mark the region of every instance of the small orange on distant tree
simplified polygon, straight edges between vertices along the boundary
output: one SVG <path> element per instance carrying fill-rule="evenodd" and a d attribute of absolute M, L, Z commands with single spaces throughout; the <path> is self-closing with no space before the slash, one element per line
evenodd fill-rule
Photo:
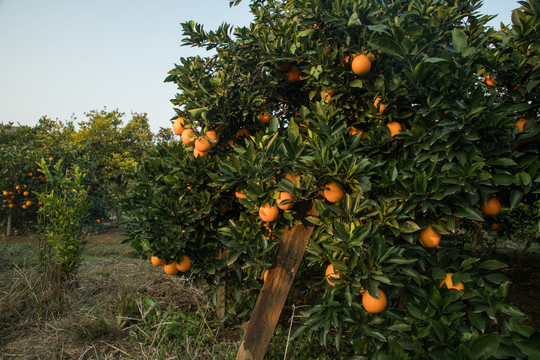
<path fill-rule="evenodd" d="M 446 287 L 449 289 L 453 289 L 460 290 L 458 291 L 464 290 L 464 284 L 461 282 L 455 285 L 454 284 L 452 279 L 453 273 L 447 273 L 445 279 L 443 279 L 440 283 L 440 288 L 442 288 L 443 284 L 446 284 Z"/>
<path fill-rule="evenodd" d="M 271 206 L 267 201 L 266 203 L 262 205 L 259 209 L 259 215 L 262 221 L 267 222 L 272 222 L 276 220 L 278 218 L 279 214 L 279 210 L 277 206 Z"/>
<path fill-rule="evenodd" d="M 398 122 L 390 122 L 392 123 L 388 123 L 387 126 L 388 127 L 390 131 L 391 137 L 393 137 L 399 134 L 402 128 L 400 123 Z"/>
<path fill-rule="evenodd" d="M 27 207 L 30 207 L 32 204 L 32 202 L 30 201 L 28 201 L 25 203 Z"/>
<path fill-rule="evenodd" d="M 325 273 L 325 278 L 328 283 L 332 286 L 336 286 L 334 285 L 336 284 L 329 279 L 338 279 L 340 278 L 339 274 L 334 271 L 334 269 L 333 264 L 331 264 L 327 266 Z"/>
<path fill-rule="evenodd" d="M 151 256 L 151 263 L 155 266 L 164 266 L 166 263 L 166 259 L 161 259 L 156 256 Z"/>
<path fill-rule="evenodd" d="M 492 231 L 498 231 L 499 227 L 499 224 L 497 223 L 493 223 L 490 228 L 491 228 Z"/>
<path fill-rule="evenodd" d="M 7 206 L 10 208 L 13 208 L 14 206 L 15 205 L 11 203 Z"/>
<path fill-rule="evenodd" d="M 174 261 L 170 264 L 168 264 L 164 265 L 164 272 L 169 275 L 174 275 L 178 274 L 179 270 L 178 271 L 177 265 L 178 265 L 176 261 Z"/>
<path fill-rule="evenodd" d="M 353 126 L 350 126 L 348 133 L 351 136 L 357 135 L 359 134 L 361 139 L 367 139 L 367 137 L 364 132 L 363 130 L 358 129 Z"/>
<path fill-rule="evenodd" d="M 489 87 L 494 87 L 498 85 L 498 82 L 494 79 L 489 76 L 491 75 L 486 75 L 485 78 L 484 83 L 485 81 L 486 85 L 491 86 Z"/>
<path fill-rule="evenodd" d="M 29 192 L 28 191 L 24 191 L 23 194 L 23 196 L 28 196 L 29 194 Z"/>
<path fill-rule="evenodd" d="M 487 203 L 482 203 L 480 207 L 482 212 L 486 215 L 489 216 L 495 216 L 499 214 L 501 210 L 501 205 L 499 201 L 496 197 L 492 197 Z"/>
<path fill-rule="evenodd" d="M 345 193 L 339 184 L 333 181 L 328 183 L 327 183 L 323 192 L 323 195 L 327 201 L 334 203 L 336 203 L 340 201 L 345 195 Z"/>
<path fill-rule="evenodd" d="M 236 136 L 237 138 L 246 137 L 250 137 L 250 131 L 248 129 L 242 128 L 237 131 Z"/>
<path fill-rule="evenodd" d="M 294 173 L 294 177 L 289 173 L 286 174 L 285 179 L 289 180 L 294 186 L 300 185 L 299 184 L 299 182 L 301 178 L 301 173 L 296 171 Z"/>
<path fill-rule="evenodd" d="M 27 175 L 28 177 L 32 177 L 33 175 L 32 171 L 31 173 L 30 171 Z"/>
<path fill-rule="evenodd" d="M 177 269 L 181 272 L 188 272 L 192 265 L 192 262 L 188 255 L 182 255 L 182 260 L 176 265 Z"/>
<path fill-rule="evenodd" d="M 49 159 L 49 161 L 53 161 L 53 157 L 49 157 L 48 161 Z"/>
<path fill-rule="evenodd" d="M 362 295 L 362 304 L 365 310 L 370 313 L 379 313 L 383 311 L 386 307 L 387 303 L 387 299 L 385 293 L 380 289 L 378 289 L 379 298 L 376 298 L 370 295 L 368 291 L 364 291 Z"/>
<path fill-rule="evenodd" d="M 235 197 L 239 199 L 245 198 L 244 197 L 244 190 L 238 190 L 238 188 L 235 192 Z"/>
<path fill-rule="evenodd" d="M 439 245 L 441 238 L 441 234 L 440 234 L 434 230 L 431 224 L 428 225 L 428 226 L 420 231 L 420 240 L 423 246 L 427 248 L 434 248 Z"/>
<path fill-rule="evenodd" d="M 353 60 L 351 66 L 353 72 L 358 75 L 365 75 L 370 72 L 371 66 L 371 62 L 368 57 L 364 54 L 360 54 L 353 58 Z"/>

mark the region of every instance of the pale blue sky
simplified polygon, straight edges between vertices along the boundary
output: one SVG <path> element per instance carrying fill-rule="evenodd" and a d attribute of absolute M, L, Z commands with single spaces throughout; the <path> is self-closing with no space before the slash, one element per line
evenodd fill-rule
<path fill-rule="evenodd" d="M 181 58 L 204 53 L 200 50 L 189 47 L 181 47 L 181 22 L 192 20 L 204 24 L 206 29 L 215 29 L 223 22 L 241 26 L 248 24 L 252 18 L 245 0 L 237 7 L 229 8 L 227 0 L 0 0 L 0 123 L 11 122 L 34 126 L 42 115 L 46 115 L 52 119 L 69 120 L 73 114 L 80 120 L 84 119 L 84 113 L 94 109 L 101 110 L 105 106 L 111 110 L 117 108 L 129 117 L 131 111 L 147 113 L 153 131 L 169 126 L 174 112 L 170 100 L 176 92 L 175 86 L 162 80 Z M 500 21 L 509 24 L 511 10 L 518 7 L 517 0 L 484 0 L 483 12 L 499 16 L 494 23 L 497 28 Z"/>

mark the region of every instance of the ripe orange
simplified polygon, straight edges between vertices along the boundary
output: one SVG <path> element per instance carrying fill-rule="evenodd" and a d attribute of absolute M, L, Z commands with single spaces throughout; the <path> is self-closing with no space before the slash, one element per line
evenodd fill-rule
<path fill-rule="evenodd" d="M 49 157 L 48 161 L 49 159 L 49 161 L 53 161 L 53 157 Z"/>
<path fill-rule="evenodd" d="M 185 125 L 184 118 L 180 117 L 178 117 L 173 124 L 173 129 L 174 133 L 178 135 L 182 135 L 183 131 L 185 130 L 184 125 Z"/>
<path fill-rule="evenodd" d="M 166 274 L 170 275 L 174 275 L 178 274 L 179 270 L 178 271 L 177 265 L 178 265 L 176 261 L 174 261 L 170 264 L 167 264 L 163 267 Z"/>
<path fill-rule="evenodd" d="M 195 148 L 193 150 L 194 156 L 195 158 L 200 157 L 198 156 L 204 157 L 208 156 L 208 152 L 206 152 L 200 151 Z"/>
<path fill-rule="evenodd" d="M 262 124 L 266 124 L 270 122 L 271 118 L 272 118 L 271 115 L 266 112 L 261 112 L 258 119 L 258 122 Z"/>
<path fill-rule="evenodd" d="M 186 272 L 191 268 L 192 262 L 190 258 L 186 255 L 182 255 L 182 259 L 179 264 L 178 262 L 176 265 L 176 266 L 178 270 L 185 273 Z"/>
<path fill-rule="evenodd" d="M 351 126 L 348 133 L 350 136 L 354 136 L 355 135 L 360 134 L 360 138 L 363 139 L 367 139 L 367 137 L 364 132 L 363 130 L 358 129 L 353 126 Z"/>
<path fill-rule="evenodd" d="M 5 197 L 6 196 L 8 195 L 8 191 L 4 190 L 3 189 L 2 193 Z"/>
<path fill-rule="evenodd" d="M 275 66 L 276 70 L 278 70 L 280 72 L 284 73 L 288 72 L 291 68 L 291 64 L 290 63 L 286 63 L 281 65 L 276 63 Z"/>
<path fill-rule="evenodd" d="M 325 91 L 324 96 L 324 98 L 327 102 L 329 104 L 333 101 L 332 96 L 334 93 L 334 91 L 332 90 L 327 90 L 329 91 Z"/>
<path fill-rule="evenodd" d="M 481 206 L 481 211 L 486 215 L 490 216 L 494 216 L 499 214 L 501 210 L 501 205 L 499 201 L 496 197 L 492 197 L 487 203 L 482 203 Z"/>
<path fill-rule="evenodd" d="M 518 133 L 520 133 L 523 131 L 525 123 L 529 121 L 532 118 L 526 117 L 522 117 L 512 126 L 514 127 L 518 126 Z"/>
<path fill-rule="evenodd" d="M 212 146 L 209 140 L 204 137 L 200 137 L 195 140 L 195 149 L 199 151 L 200 152 L 208 152 L 211 148 Z"/>
<path fill-rule="evenodd" d="M 377 115 L 379 115 L 383 113 L 386 108 L 387 107 L 383 104 L 381 103 L 379 106 L 379 102 L 383 101 L 381 97 L 377 97 L 374 101 L 374 105 L 378 110 Z"/>
<path fill-rule="evenodd" d="M 493 223 L 490 228 L 491 228 L 492 231 L 498 231 L 499 227 L 499 224 L 497 223 Z"/>
<path fill-rule="evenodd" d="M 48 147 L 44 146 L 42 148 L 43 150 L 47 150 L 45 149 Z"/>
<path fill-rule="evenodd" d="M 156 256 L 151 256 L 151 263 L 155 266 L 164 266 L 166 263 L 166 259 L 161 259 Z"/>
<path fill-rule="evenodd" d="M 192 145 L 195 143 L 195 139 L 194 130 L 192 129 L 185 129 L 182 133 L 181 137 L 182 141 L 185 145 Z"/>
<path fill-rule="evenodd" d="M 236 136 L 237 138 L 241 138 L 242 136 L 246 137 L 250 137 L 250 133 L 248 129 L 242 128 L 237 131 Z"/>
<path fill-rule="evenodd" d="M 486 85 L 491 86 L 489 87 L 494 87 L 498 85 L 498 82 L 494 79 L 489 76 L 491 75 L 486 75 L 485 78 L 484 83 L 485 81 Z"/>
<path fill-rule="evenodd" d="M 340 278 L 339 274 L 334 272 L 334 268 L 332 264 L 331 264 L 327 266 L 325 274 L 326 281 L 332 286 L 336 286 L 334 285 L 336 284 L 329 279 L 338 279 Z"/>
<path fill-rule="evenodd" d="M 392 122 L 386 125 L 388 127 L 390 131 L 391 137 L 395 136 L 399 134 L 401 129 L 402 129 L 401 124 L 397 122 Z"/>
<path fill-rule="evenodd" d="M 18 186 L 17 184 L 15 187 L 16 190 L 19 190 L 20 188 L 19 184 Z"/>
<path fill-rule="evenodd" d="M 8 206 L 9 208 L 13 208 L 14 206 L 11 202 Z"/>
<path fill-rule="evenodd" d="M 345 195 L 345 193 L 343 190 L 340 185 L 333 181 L 326 184 L 324 189 L 323 194 L 326 200 L 330 202 L 335 203 L 339 202 Z"/>
<path fill-rule="evenodd" d="M 97 222 L 95 223 L 99 223 L 97 224 L 101 223 L 101 220 L 99 219 L 94 220 Z"/>
<path fill-rule="evenodd" d="M 294 179 L 289 173 L 286 174 L 285 179 L 287 179 L 295 186 L 299 185 L 299 182 L 301 177 L 301 173 L 296 171 L 295 171 L 294 175 Z"/>
<path fill-rule="evenodd" d="M 294 204 L 294 203 L 291 202 L 291 203 L 280 205 L 284 200 L 294 200 L 295 198 L 292 194 L 285 192 L 280 192 L 280 195 L 276 202 L 277 202 L 278 208 L 282 210 L 289 210 L 293 208 Z"/>
<path fill-rule="evenodd" d="M 27 207 L 30 207 L 32 204 L 32 202 L 30 201 L 28 201 L 25 203 Z"/>
<path fill-rule="evenodd" d="M 275 221 L 278 217 L 279 213 L 279 209 L 275 206 L 270 206 L 268 202 L 264 203 L 259 209 L 259 215 L 262 221 L 267 222 L 271 222 Z"/>
<path fill-rule="evenodd" d="M 371 52 L 368 52 L 366 55 L 370 62 L 372 62 L 376 60 L 376 59 L 375 55 Z"/>
<path fill-rule="evenodd" d="M 447 288 L 449 289 L 453 289 L 460 290 L 458 291 L 464 290 L 464 284 L 461 282 L 455 285 L 453 284 L 452 277 L 453 273 L 447 273 L 445 279 L 443 279 L 440 283 L 440 288 L 442 288 L 443 284 L 446 284 Z"/>
<path fill-rule="evenodd" d="M 428 226 L 420 231 L 420 240 L 423 246 L 427 248 L 434 248 L 439 245 L 441 238 L 441 234 L 437 233 L 433 228 L 431 224 L 428 225 Z"/>
<path fill-rule="evenodd" d="M 23 194 L 23 196 L 28 196 L 29 194 L 29 192 L 28 191 L 24 191 Z"/>
<path fill-rule="evenodd" d="M 33 175 L 32 171 L 31 173 L 30 171 L 27 175 L 30 177 L 34 176 Z"/>
<path fill-rule="evenodd" d="M 22 206 L 22 209 L 26 209 L 27 207 L 26 203 L 25 205 L 24 203 Z"/>
<path fill-rule="evenodd" d="M 235 197 L 239 199 L 245 198 L 244 197 L 244 190 L 236 190 L 235 193 Z"/>
<path fill-rule="evenodd" d="M 218 136 L 216 131 L 214 130 L 208 130 L 205 134 L 205 135 L 210 141 L 212 147 L 216 146 L 219 141 L 219 136 Z"/>
<path fill-rule="evenodd" d="M 371 66 L 371 62 L 366 55 L 362 54 L 355 56 L 354 58 L 351 65 L 352 70 L 355 74 L 360 75 L 365 75 L 370 72 Z"/>
<path fill-rule="evenodd" d="M 287 80 L 291 83 L 295 83 L 302 79 L 301 78 L 300 70 L 295 66 L 291 66 L 291 68 L 285 73 Z"/>
<path fill-rule="evenodd" d="M 387 303 L 387 299 L 385 293 L 380 289 L 378 289 L 379 298 L 378 299 L 371 296 L 368 291 L 364 291 L 362 297 L 362 304 L 365 310 L 370 313 L 379 313 L 383 311 L 386 307 Z"/>

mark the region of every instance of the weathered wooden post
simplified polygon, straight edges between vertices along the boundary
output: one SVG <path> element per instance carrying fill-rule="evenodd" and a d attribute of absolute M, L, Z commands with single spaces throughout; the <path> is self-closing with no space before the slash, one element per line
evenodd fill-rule
<path fill-rule="evenodd" d="M 8 214 L 7 223 L 7 227 L 6 234 L 7 236 L 11 236 L 12 228 L 12 215 L 11 210 Z"/>
<path fill-rule="evenodd" d="M 241 360 L 247 359 L 262 360 L 271 339 L 292 284 L 305 252 L 310 237 L 314 229 L 313 225 L 306 221 L 307 216 L 314 216 L 318 215 L 312 200 L 301 203 L 296 203 L 295 207 L 302 220 L 303 225 L 296 225 L 291 228 L 287 227 L 280 242 L 276 257 L 261 290 L 251 317 L 248 323 L 243 341 L 238 351 L 236 359 Z"/>

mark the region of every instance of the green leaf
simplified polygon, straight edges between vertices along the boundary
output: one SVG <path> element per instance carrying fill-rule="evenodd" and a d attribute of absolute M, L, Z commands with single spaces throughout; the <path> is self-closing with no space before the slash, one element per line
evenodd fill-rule
<path fill-rule="evenodd" d="M 538 333 L 531 339 L 525 339 L 515 340 L 513 343 L 524 353 L 529 356 L 529 359 L 540 359 L 540 334 Z"/>
<path fill-rule="evenodd" d="M 519 189 L 515 189 L 512 193 L 510 197 L 510 205 L 512 208 L 518 204 L 519 204 L 521 200 L 524 195 L 524 193 L 523 191 Z"/>
<path fill-rule="evenodd" d="M 482 222 L 483 218 L 479 210 L 471 208 L 472 207 L 464 207 L 454 212 L 454 216 L 458 217 L 467 218 L 473 220 L 478 220 Z"/>
<path fill-rule="evenodd" d="M 492 175 L 492 179 L 495 185 L 501 186 L 505 186 L 512 185 L 514 182 L 514 177 L 508 174 L 499 173 Z"/>
<path fill-rule="evenodd" d="M 279 128 L 279 123 L 278 119 L 274 116 L 271 120 L 269 124 L 269 131 L 272 132 L 277 132 Z"/>
<path fill-rule="evenodd" d="M 361 26 L 362 24 L 362 23 L 359 19 L 357 12 L 353 12 L 348 21 L 348 25 L 346 25 L 350 27 L 353 26 Z"/>
<path fill-rule="evenodd" d="M 508 266 L 506 264 L 500 261 L 496 260 L 488 260 L 479 264 L 478 267 L 482 269 L 491 270 L 495 270 L 503 268 Z"/>
<path fill-rule="evenodd" d="M 407 221 L 405 222 L 400 224 L 400 231 L 404 233 L 412 233 L 420 230 L 420 228 L 415 222 L 411 221 Z"/>
<path fill-rule="evenodd" d="M 466 33 L 456 28 L 452 31 L 453 46 L 456 50 L 456 51 L 461 53 L 462 52 L 466 49 L 467 45 L 467 38 Z"/>
<path fill-rule="evenodd" d="M 357 79 L 349 83 L 349 86 L 355 88 L 362 88 L 363 86 L 363 81 L 359 79 Z"/>
<path fill-rule="evenodd" d="M 383 39 L 374 39 L 367 42 L 371 47 L 384 53 L 387 53 L 393 55 L 402 60 L 404 51 L 401 47 L 397 45 L 397 43 L 390 39 L 381 38 Z"/>
<path fill-rule="evenodd" d="M 434 63 L 447 62 L 448 60 L 446 59 L 434 57 L 430 57 L 432 58 L 428 58 L 424 60 L 423 61 L 423 62 L 430 63 Z"/>
<path fill-rule="evenodd" d="M 495 332 L 493 333 L 482 335 L 475 339 L 473 341 L 469 348 L 472 359 L 486 359 L 490 357 L 495 354 L 500 345 L 499 334 Z"/>

